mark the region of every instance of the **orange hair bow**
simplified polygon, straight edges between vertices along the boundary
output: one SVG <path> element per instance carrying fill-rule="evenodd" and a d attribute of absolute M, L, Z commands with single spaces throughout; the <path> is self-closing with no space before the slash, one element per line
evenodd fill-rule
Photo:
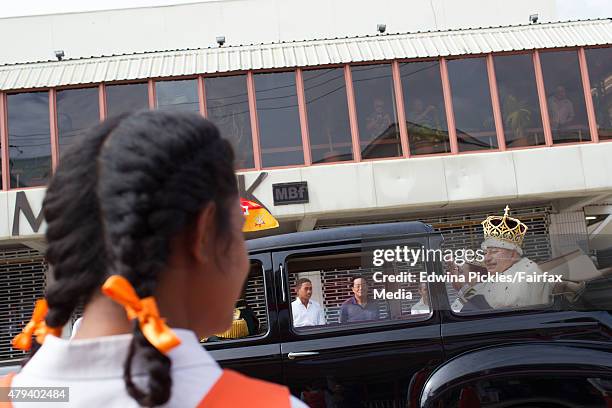
<path fill-rule="evenodd" d="M 156 302 L 153 296 L 140 299 L 133 287 L 127 279 L 118 275 L 111 275 L 102 286 L 102 292 L 107 296 L 124 307 L 130 320 L 138 318 L 141 330 L 146 339 L 157 349 L 162 353 L 166 353 L 173 348 L 180 344 L 180 340 L 176 335 L 166 324 L 164 320 L 160 317 Z"/>
<path fill-rule="evenodd" d="M 32 344 L 32 337 L 36 335 L 36 341 L 40 344 L 42 344 L 47 334 L 51 334 L 59 337 L 61 334 L 61 328 L 53 328 L 46 325 L 45 318 L 48 311 L 48 306 L 45 299 L 41 299 L 36 301 L 33 313 L 30 321 L 27 323 L 22 332 L 13 338 L 12 343 L 13 348 L 19 349 L 25 351 L 30 351 Z"/>

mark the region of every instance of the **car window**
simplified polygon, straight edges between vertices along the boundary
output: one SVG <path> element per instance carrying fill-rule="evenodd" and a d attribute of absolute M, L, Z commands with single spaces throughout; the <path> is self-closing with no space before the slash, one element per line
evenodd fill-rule
<path fill-rule="evenodd" d="M 428 273 L 423 259 L 412 262 L 385 262 L 384 265 L 376 266 L 372 262 L 375 257 L 373 250 L 344 252 L 303 254 L 291 256 L 287 259 L 288 282 L 287 289 L 291 302 L 290 312 L 293 331 L 298 333 L 314 329 L 342 329 L 359 326 L 368 326 L 393 322 L 426 319 L 431 315 L 432 309 L 429 305 L 429 287 L 427 283 L 420 284 L 418 278 L 421 273 Z"/>
<path fill-rule="evenodd" d="M 451 250 L 454 256 L 442 262 L 442 268 L 447 278 L 445 282 L 449 305 L 452 312 L 458 314 L 475 314 L 514 310 L 536 310 L 550 307 L 554 301 L 554 291 L 559 288 L 554 276 L 549 276 L 551 269 L 548 265 L 549 256 L 539 256 L 527 247 L 532 243 L 526 241 L 519 251 L 513 248 L 495 247 L 488 246 L 484 244 L 468 246 L 447 241 L 443 247 Z M 470 257 L 466 253 L 475 255 Z"/>
<path fill-rule="evenodd" d="M 268 331 L 268 321 L 264 275 L 263 265 L 258 261 L 251 260 L 249 276 L 246 281 L 240 298 L 237 302 L 235 307 L 231 326 L 225 331 L 200 340 L 204 343 L 209 343 L 232 340 L 261 337 L 265 335 Z"/>

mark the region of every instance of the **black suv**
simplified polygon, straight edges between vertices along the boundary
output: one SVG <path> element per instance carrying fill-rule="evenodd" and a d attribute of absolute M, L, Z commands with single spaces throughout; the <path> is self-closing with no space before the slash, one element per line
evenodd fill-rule
<path fill-rule="evenodd" d="M 493 309 L 458 312 L 451 306 L 459 295 L 451 283 L 432 281 L 423 285 L 417 282 L 381 282 L 381 275 L 405 276 L 411 272 L 442 276 L 448 268 L 444 262 L 425 259 L 387 264 L 380 268 L 371 264 L 374 248 L 392 248 L 398 245 L 433 250 L 445 247 L 443 237 L 429 226 L 418 222 L 346 227 L 288 234 L 251 240 L 248 245 L 252 268 L 244 292 L 243 307 L 257 317 L 257 328 L 239 336 L 226 335 L 205 340 L 203 344 L 221 364 L 256 377 L 288 385 L 293 393 L 313 407 L 381 407 L 612 407 L 612 276 L 606 275 L 580 283 L 578 292 L 551 294 L 549 303 L 520 309 Z M 339 318 L 343 303 L 352 297 L 352 281 L 359 276 L 369 283 L 370 297 L 378 309 L 376 320 L 341 323 Z M 295 284 L 300 279 L 308 279 L 312 287 L 312 300 L 324 311 L 325 324 L 294 327 Z M 383 293 L 387 292 L 386 298 L 375 300 L 372 295 Z"/>

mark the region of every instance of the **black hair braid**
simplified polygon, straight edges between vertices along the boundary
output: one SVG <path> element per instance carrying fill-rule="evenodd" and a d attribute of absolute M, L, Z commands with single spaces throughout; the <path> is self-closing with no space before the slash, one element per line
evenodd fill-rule
<path fill-rule="evenodd" d="M 127 117 L 117 128 L 100 153 L 98 191 L 109 270 L 130 280 L 140 298 L 154 295 L 159 273 L 167 263 L 171 238 L 194 222 L 201 209 L 211 202 L 216 202 L 217 215 L 216 224 L 221 233 L 229 231 L 229 199 L 237 197 L 237 188 L 233 165 L 233 153 L 229 143 L 221 138 L 216 127 L 196 114 L 176 114 L 144 112 Z M 136 324 L 124 372 L 128 393 L 140 404 L 146 406 L 161 405 L 169 400 L 171 387 L 170 359 L 149 344 Z M 148 378 L 147 392 L 139 389 L 132 380 L 132 362 L 136 356 L 143 362 Z"/>
<path fill-rule="evenodd" d="M 101 234 L 96 186 L 97 175 L 96 168 L 96 158 L 104 141 L 121 120 L 120 116 L 96 127 L 74 145 L 67 149 L 47 189 L 43 204 L 43 213 L 47 224 L 46 237 L 47 243 L 46 258 L 51 266 L 50 272 L 53 278 L 46 287 L 46 298 L 49 309 L 45 321 L 49 327 L 62 327 L 67 323 L 78 304 L 87 302 L 96 288 L 100 286 L 105 273 L 105 252 L 103 243 L 100 239 Z M 29 357 L 37 351 L 38 347 L 33 347 Z"/>
<path fill-rule="evenodd" d="M 165 355 L 161 353 L 150 344 L 141 331 L 137 320 L 135 320 L 133 329 L 134 337 L 130 344 L 127 357 L 124 366 L 124 379 L 128 392 L 141 406 L 150 407 L 162 404 L 170 399 L 172 379 L 170 374 L 171 364 L 171 360 Z M 132 363 L 137 354 L 141 361 L 143 361 L 148 372 L 148 385 L 150 390 L 148 394 L 138 388 L 134 382 L 132 376 Z"/>

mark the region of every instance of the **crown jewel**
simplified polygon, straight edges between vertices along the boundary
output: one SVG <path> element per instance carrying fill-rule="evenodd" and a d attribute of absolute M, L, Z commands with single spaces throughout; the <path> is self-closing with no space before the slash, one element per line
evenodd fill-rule
<path fill-rule="evenodd" d="M 506 206 L 504 210 L 504 216 L 488 216 L 482 223 L 484 231 L 484 238 L 496 238 L 514 244 L 521 248 L 528 227 L 524 223 L 517 219 L 509 216 L 510 207 Z"/>

